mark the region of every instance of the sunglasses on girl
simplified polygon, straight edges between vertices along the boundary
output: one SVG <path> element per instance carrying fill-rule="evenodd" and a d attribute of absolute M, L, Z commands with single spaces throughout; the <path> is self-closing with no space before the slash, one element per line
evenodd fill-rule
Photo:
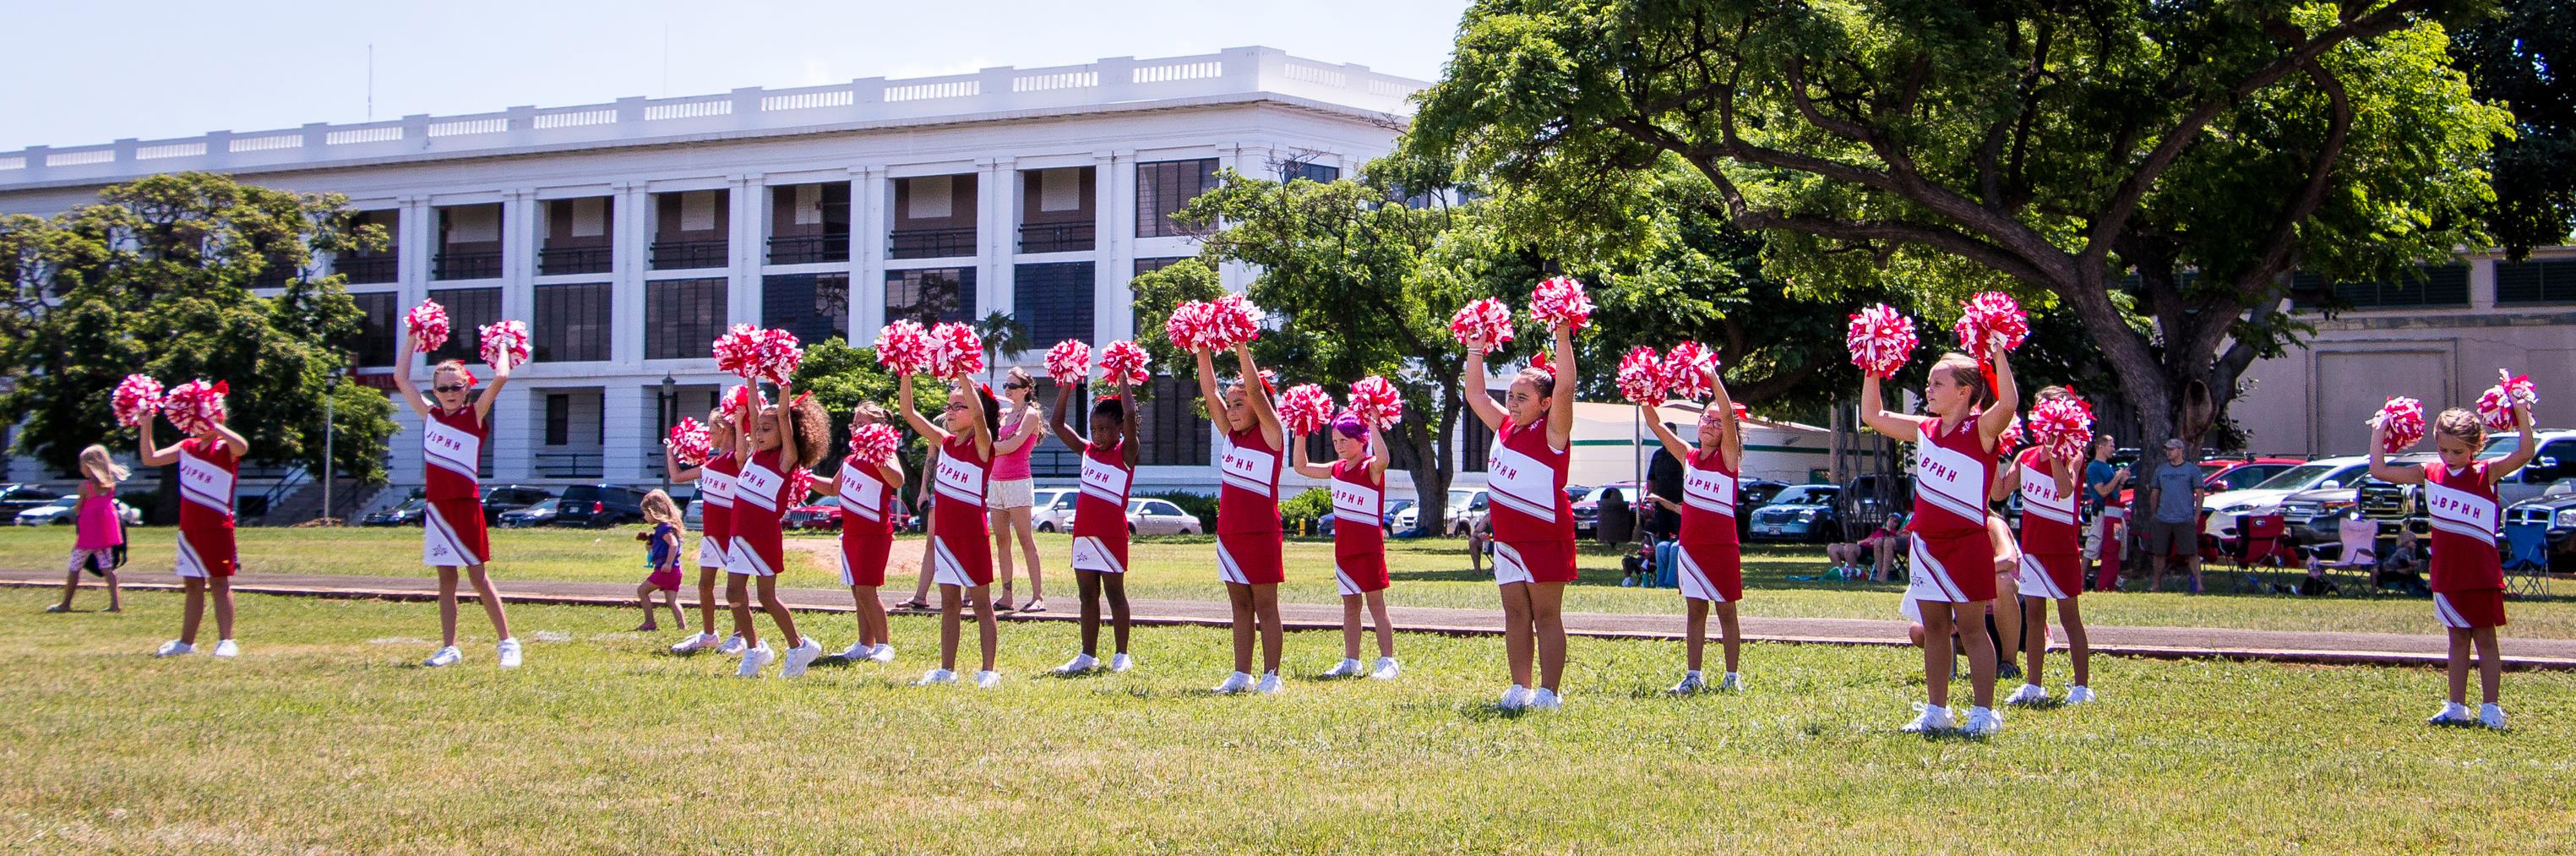
<path fill-rule="evenodd" d="M 447 385 L 438 385 L 433 387 L 434 391 L 440 393 L 448 393 L 461 392 L 470 388 L 464 385 L 449 384 Z"/>

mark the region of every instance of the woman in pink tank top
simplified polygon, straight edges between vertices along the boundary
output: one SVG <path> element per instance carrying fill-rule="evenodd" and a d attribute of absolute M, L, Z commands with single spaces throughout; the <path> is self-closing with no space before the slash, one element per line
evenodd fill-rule
<path fill-rule="evenodd" d="M 1032 596 L 1016 609 L 1028 612 L 1044 612 L 1041 566 L 1033 526 L 1033 484 L 1030 457 L 1043 438 L 1043 411 L 1033 403 L 1034 381 L 1024 369 L 1011 368 L 998 392 L 1002 407 L 1001 423 L 995 427 L 989 486 L 985 502 L 1001 588 L 995 607 L 998 611 L 1013 611 L 1013 558 L 1010 541 L 1016 537 L 1031 580 Z"/>

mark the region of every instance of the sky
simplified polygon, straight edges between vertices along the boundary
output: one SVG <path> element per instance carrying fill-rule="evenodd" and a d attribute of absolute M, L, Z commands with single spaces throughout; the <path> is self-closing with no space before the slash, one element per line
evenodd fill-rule
<path fill-rule="evenodd" d="M 1260 44 L 1319 61 L 1362 64 L 1387 74 L 1436 79 L 1468 0 L 1306 0 L 1296 3 L 1225 0 L 965 0 L 839 3 L 495 0 L 155 3 L 35 3 L 6 13 L 12 36 L 0 62 L 0 153 L 35 145 L 69 146 L 192 136 L 215 130 L 250 131 L 368 120 L 379 119 L 606 102 L 619 97 L 713 94 L 739 87 L 796 87 L 883 76 L 891 78 L 962 73 L 990 66 L 1037 67 L 1076 64 L 1111 56 L 1162 57 Z"/>

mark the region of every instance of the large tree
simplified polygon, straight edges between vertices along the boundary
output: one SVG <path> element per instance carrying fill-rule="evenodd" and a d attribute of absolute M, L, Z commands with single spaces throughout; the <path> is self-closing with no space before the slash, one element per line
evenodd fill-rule
<path fill-rule="evenodd" d="M 290 193 L 241 183 L 221 174 L 187 173 L 151 177 L 103 189 L 99 201 L 49 219 L 14 217 L 0 222 L 0 256 L 9 267 L 12 295 L 0 317 L 0 371 L 9 381 L 0 409 L 22 420 L 14 447 L 67 471 L 82 447 L 97 442 L 127 452 L 134 433 L 115 424 L 108 405 L 110 391 L 128 373 L 144 373 L 173 384 L 195 378 L 227 381 L 232 425 L 250 440 L 250 460 L 322 467 L 325 397 L 334 404 L 336 472 L 369 483 L 383 483 L 388 438 L 395 430 L 390 399 L 375 390 L 330 379 L 347 368 L 362 316 L 336 276 L 316 277 L 315 252 L 344 252 L 383 244 L 381 229 L 359 226 L 340 196 Z M 175 513 L 175 479 L 164 478 L 158 513 L 165 520 Z"/>
<path fill-rule="evenodd" d="M 2514 135 L 2497 143 L 2490 172 L 2496 198 L 2486 219 L 2497 242 L 2511 255 L 2520 259 L 2532 247 L 2566 243 L 2576 225 L 2576 82 L 2565 78 L 2576 66 L 2576 5 L 2562 0 L 2505 0 L 2502 14 L 2455 37 L 2455 64 L 2467 75 L 2478 98 L 2504 104 L 2514 112 Z"/>
<path fill-rule="evenodd" d="M 2447 28 L 2479 20 L 2492 3 L 2425 0 L 2155 4 L 2093 2 L 1807 3 L 1749 0 L 1481 0 L 1466 13 L 1445 78 L 1424 93 L 1407 147 L 1422 158 L 1457 157 L 1461 175 L 1492 177 L 1501 196 L 1558 202 L 1549 219 L 1519 218 L 1523 232 L 1628 230 L 1586 199 L 1616 193 L 1664 156 L 1678 156 L 1712 185 L 1731 224 L 1763 234 L 1770 278 L 1823 296 L 1870 284 L 1916 291 L 1926 306 L 1983 287 L 2009 287 L 2038 309 L 2071 312 L 2098 346 L 2149 444 L 2218 414 L 2183 404 L 2230 397 L 2245 366 L 2294 344 L 2307 328 L 2288 313 L 2288 272 L 2297 267 L 2334 279 L 2398 276 L 2415 263 L 2483 242 L 2478 214 L 2491 195 L 2482 157 L 2511 116 L 2476 99 L 2449 62 Z"/>

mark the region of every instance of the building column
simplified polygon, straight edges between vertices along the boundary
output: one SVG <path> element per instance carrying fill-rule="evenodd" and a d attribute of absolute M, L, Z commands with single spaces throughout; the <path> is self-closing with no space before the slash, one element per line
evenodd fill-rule
<path fill-rule="evenodd" d="M 434 209 L 426 196 L 406 196 L 398 200 L 397 245 L 398 286 L 406 309 L 424 299 L 429 285 L 430 263 L 436 248 L 432 246 Z"/>
<path fill-rule="evenodd" d="M 1012 309 L 1013 259 L 1017 247 L 1016 230 L 1017 219 L 1011 185 L 1016 175 L 1013 159 L 1006 157 L 978 160 L 978 282 L 976 306 L 969 323 L 994 312 L 1010 313 Z"/>
<path fill-rule="evenodd" d="M 504 260 L 502 318 L 531 319 L 534 307 L 532 281 L 536 267 L 536 249 L 541 240 L 536 213 L 538 207 L 533 187 L 504 191 L 502 206 L 502 252 Z"/>
<path fill-rule="evenodd" d="M 512 384 L 505 388 L 491 410 L 490 441 L 493 445 L 493 480 L 502 483 L 528 480 L 533 477 L 533 467 L 542 411 L 540 394 L 544 390 L 524 384 Z M 417 444 L 411 456 L 418 458 Z"/>
<path fill-rule="evenodd" d="M 610 382 L 602 388 L 601 435 L 602 479 L 611 482 L 632 482 L 644 475 L 645 438 L 656 428 L 646 420 L 654 402 L 643 386 L 632 382 Z"/>
<path fill-rule="evenodd" d="M 1134 337 L 1133 296 L 1130 285 L 1134 275 L 1135 153 L 1132 149 L 1095 153 L 1095 220 L 1094 341 L 1101 344 Z"/>
<path fill-rule="evenodd" d="M 761 222 L 763 209 L 758 200 L 765 192 L 762 173 L 751 173 L 730 177 L 727 184 L 729 212 L 728 244 L 729 248 L 728 293 L 729 314 L 735 323 L 761 324 L 761 266 L 766 254 L 763 238 L 765 230 Z"/>
<path fill-rule="evenodd" d="M 851 218 L 850 345 L 866 347 L 886 322 L 884 308 L 884 284 L 888 247 L 887 209 L 889 196 L 886 169 L 883 165 L 870 164 L 852 168 Z"/>
<path fill-rule="evenodd" d="M 645 285 L 650 238 L 650 193 L 642 181 L 628 181 L 612 184 L 611 230 L 613 241 L 611 281 L 611 364 L 639 369 L 645 352 L 643 339 L 652 332 L 645 329 Z"/>

